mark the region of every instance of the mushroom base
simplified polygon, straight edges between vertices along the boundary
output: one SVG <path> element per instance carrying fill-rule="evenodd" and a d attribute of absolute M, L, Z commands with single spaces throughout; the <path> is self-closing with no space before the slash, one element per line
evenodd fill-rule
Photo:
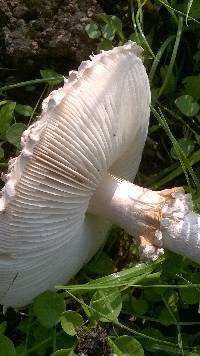
<path fill-rule="evenodd" d="M 130 235 L 136 237 L 139 243 L 140 254 L 144 258 L 151 259 L 155 259 L 164 252 L 163 248 L 168 249 L 187 257 L 200 264 L 200 217 L 196 213 L 192 212 L 192 204 L 190 194 L 185 194 L 182 188 L 174 188 L 161 191 L 154 191 L 144 188 L 138 186 L 110 175 L 107 175 L 102 182 L 91 199 L 88 210 L 92 214 L 102 216 L 126 230 Z"/>

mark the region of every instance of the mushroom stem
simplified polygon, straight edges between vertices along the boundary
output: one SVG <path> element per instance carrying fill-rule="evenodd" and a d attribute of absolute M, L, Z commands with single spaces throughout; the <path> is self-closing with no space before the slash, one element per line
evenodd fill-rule
<path fill-rule="evenodd" d="M 187 257 L 200 264 L 200 216 L 192 211 L 192 202 L 189 194 L 185 194 L 183 188 L 174 188 L 161 191 L 154 191 L 144 188 L 138 186 L 110 175 L 107 175 L 101 183 L 90 202 L 88 210 L 89 213 L 104 217 L 121 227 L 131 235 L 137 238 L 140 244 L 140 251 L 144 258 L 156 259 L 159 255 L 163 253 L 163 248 L 165 248 Z"/>

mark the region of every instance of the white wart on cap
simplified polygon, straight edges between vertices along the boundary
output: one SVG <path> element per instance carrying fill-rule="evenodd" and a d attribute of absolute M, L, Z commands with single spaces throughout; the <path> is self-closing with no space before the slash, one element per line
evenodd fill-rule
<path fill-rule="evenodd" d="M 125 45 L 102 53 L 81 64 L 77 72 L 71 72 L 63 88 L 52 92 L 43 104 L 43 111 L 39 119 L 22 136 L 22 152 L 16 159 L 11 161 L 0 203 L 0 303 L 6 306 L 22 306 L 31 302 L 34 297 L 57 284 L 67 282 L 92 257 L 105 240 L 110 223 L 105 220 L 86 213 L 90 199 L 100 183 L 108 172 L 122 178 L 133 179 L 137 171 L 147 132 L 149 115 L 150 93 L 148 79 L 141 58 L 141 48 L 134 43 L 129 42 Z"/>

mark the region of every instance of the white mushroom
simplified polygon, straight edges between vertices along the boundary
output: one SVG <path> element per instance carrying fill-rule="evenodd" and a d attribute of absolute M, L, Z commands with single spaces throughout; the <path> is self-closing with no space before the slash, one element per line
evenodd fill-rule
<path fill-rule="evenodd" d="M 63 88 L 52 92 L 44 102 L 41 117 L 23 134 L 21 154 L 16 159 L 11 161 L 0 201 L 0 303 L 6 306 L 22 306 L 31 302 L 33 298 L 44 291 L 69 280 L 95 253 L 105 240 L 112 220 L 140 239 L 144 254 L 153 258 L 162 252 L 162 246 L 186 255 L 199 263 L 200 251 L 199 224 L 191 227 L 190 218 L 196 223 L 199 216 L 189 211 L 186 195 L 176 190 L 160 192 L 148 191 L 120 179 L 133 180 L 137 172 L 147 132 L 149 116 L 150 94 L 148 79 L 141 58 L 142 49 L 134 43 L 130 42 L 125 45 L 92 57 L 90 61 L 84 62 L 80 65 L 78 72 L 71 72 Z M 193 227 L 194 237 L 190 232 Z"/>

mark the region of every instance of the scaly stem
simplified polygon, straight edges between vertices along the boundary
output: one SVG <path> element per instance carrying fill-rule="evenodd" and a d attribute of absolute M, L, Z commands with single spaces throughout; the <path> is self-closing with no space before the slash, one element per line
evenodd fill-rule
<path fill-rule="evenodd" d="M 155 259 L 162 253 L 164 248 L 168 249 L 187 257 L 194 261 L 200 263 L 200 216 L 192 211 L 192 204 L 190 196 L 185 194 L 182 188 L 174 188 L 161 191 L 153 191 L 136 185 L 109 175 L 107 175 L 99 186 L 91 200 L 89 205 L 88 212 L 95 215 L 102 216 L 126 230 L 129 234 L 137 238 L 140 243 L 140 249 L 144 257 L 148 258 Z"/>

